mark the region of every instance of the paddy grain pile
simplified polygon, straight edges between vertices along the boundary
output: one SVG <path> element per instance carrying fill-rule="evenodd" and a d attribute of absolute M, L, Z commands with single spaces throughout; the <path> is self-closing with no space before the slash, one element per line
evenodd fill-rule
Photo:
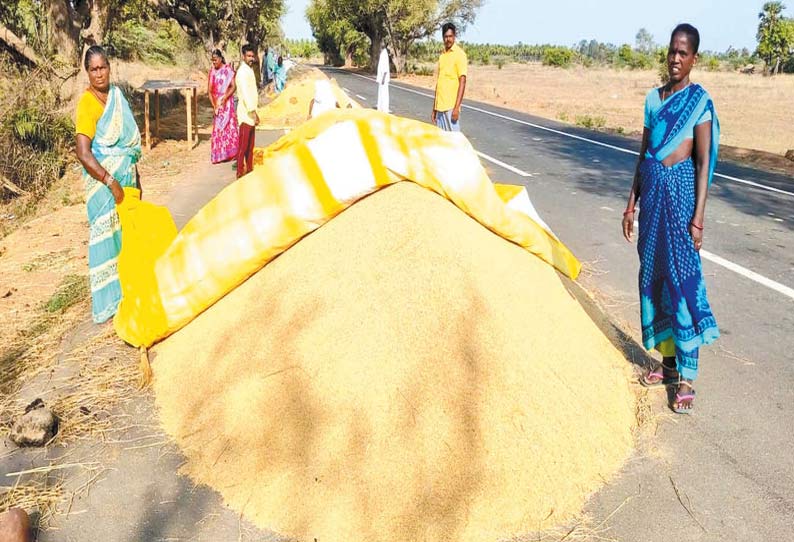
<path fill-rule="evenodd" d="M 218 490 L 229 505 L 259 526 L 300 540 L 494 541 L 552 526 L 579 514 L 586 498 L 614 475 L 631 452 L 635 408 L 625 361 L 566 290 L 555 270 L 531 254 L 493 234 L 442 197 L 406 181 L 380 191 L 359 202 L 285 252 L 156 349 L 154 388 L 162 424 L 186 454 L 185 474 Z"/>
<path fill-rule="evenodd" d="M 274 96 L 272 101 L 257 111 L 260 121 L 256 129 L 263 130 L 287 129 L 297 127 L 306 121 L 309 114 L 310 103 L 315 94 L 315 81 L 320 80 L 328 80 L 327 76 L 316 68 L 302 71 L 289 81 L 284 90 L 279 94 Z M 330 79 L 331 89 L 338 103 L 341 108 L 360 108 L 359 104 L 348 96 L 346 92 L 339 86 L 335 79 Z"/>

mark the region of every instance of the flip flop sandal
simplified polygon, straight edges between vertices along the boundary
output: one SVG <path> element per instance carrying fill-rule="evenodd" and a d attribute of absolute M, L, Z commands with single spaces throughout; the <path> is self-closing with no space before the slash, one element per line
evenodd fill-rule
<path fill-rule="evenodd" d="M 677 372 L 675 368 L 666 367 L 663 363 L 660 363 L 652 369 L 644 373 L 639 379 L 639 383 L 646 388 L 652 388 L 665 387 L 679 382 L 679 378 L 677 374 L 674 376 L 665 377 L 664 373 L 664 369 Z"/>
<path fill-rule="evenodd" d="M 696 393 L 694 389 L 690 389 L 690 392 L 684 393 L 676 393 L 674 402 L 670 406 L 673 411 L 678 414 L 690 414 L 693 412 L 694 408 L 693 402 L 695 398 Z M 681 405 L 682 402 L 689 402 L 689 408 L 684 408 L 675 405 Z"/>

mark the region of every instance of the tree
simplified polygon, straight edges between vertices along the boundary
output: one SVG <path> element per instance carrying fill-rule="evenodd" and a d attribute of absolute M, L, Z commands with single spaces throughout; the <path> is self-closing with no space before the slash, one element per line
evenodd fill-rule
<path fill-rule="evenodd" d="M 441 23 L 448 20 L 453 21 L 462 29 L 473 20 L 483 0 L 314 0 L 311 7 L 322 5 L 328 16 L 324 19 L 317 18 L 316 23 L 324 23 L 346 21 L 355 31 L 364 35 L 369 41 L 371 69 L 375 69 L 381 48 L 386 44 L 397 70 L 404 71 L 406 58 L 411 45 L 417 41 L 430 36 L 438 31 Z M 313 32 L 321 37 L 329 35 L 329 29 L 313 25 Z"/>
<path fill-rule="evenodd" d="M 757 53 L 765 62 L 771 74 L 779 73 L 781 66 L 791 55 L 792 47 L 794 47 L 794 25 L 791 19 L 786 19 L 781 15 L 786 6 L 781 1 L 773 1 L 764 3 L 762 10 L 759 14 L 759 24 L 757 34 L 758 45 Z"/>
<path fill-rule="evenodd" d="M 311 4 L 307 7 L 306 14 L 319 49 L 324 55 L 325 64 L 350 66 L 367 58 L 367 36 L 356 30 L 348 20 L 335 17 L 326 0 L 312 0 Z"/>
<path fill-rule="evenodd" d="M 149 4 L 159 17 L 175 20 L 188 35 L 201 41 L 207 51 L 217 48 L 223 48 L 229 40 L 238 40 L 258 47 L 264 38 L 279 34 L 279 20 L 286 10 L 284 0 L 148 0 Z"/>
<path fill-rule="evenodd" d="M 650 54 L 654 52 L 657 47 L 651 34 L 644 28 L 640 28 L 635 37 L 635 49 L 644 54 Z"/>
<path fill-rule="evenodd" d="M 404 72 L 409 49 L 414 42 L 433 35 L 440 30 L 440 26 L 447 21 L 454 21 L 460 32 L 467 25 L 474 21 L 477 11 L 481 6 L 484 0 L 388 0 L 385 6 L 383 19 L 392 60 L 398 73 Z M 373 57 L 373 70 L 378 58 Z"/>

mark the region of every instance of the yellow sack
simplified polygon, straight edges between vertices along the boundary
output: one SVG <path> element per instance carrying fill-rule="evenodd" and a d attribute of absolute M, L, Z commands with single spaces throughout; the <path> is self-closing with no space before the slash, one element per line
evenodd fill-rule
<path fill-rule="evenodd" d="M 122 293 L 122 299 L 114 319 L 114 328 L 119 337 L 128 343 L 137 346 L 145 343 L 147 334 L 153 329 L 165 327 L 165 317 L 154 271 L 156 261 L 166 250 L 177 235 L 177 228 L 168 210 L 164 207 L 140 200 L 141 191 L 135 188 L 124 187 L 125 199 L 117 207 L 122 229 L 122 249 L 119 256 L 118 269 Z"/>

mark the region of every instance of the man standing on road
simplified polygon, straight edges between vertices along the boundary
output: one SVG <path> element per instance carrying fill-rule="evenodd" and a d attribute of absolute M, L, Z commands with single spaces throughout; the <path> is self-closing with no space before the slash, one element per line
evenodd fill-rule
<path fill-rule="evenodd" d="M 256 58 L 255 47 L 245 44 L 242 48 L 243 59 L 235 77 L 235 81 L 238 101 L 237 108 L 237 115 L 239 126 L 239 143 L 237 159 L 237 179 L 253 170 L 253 152 L 255 140 L 255 126 L 259 124 L 259 120 L 257 112 L 258 100 L 258 93 L 255 74 L 252 68 Z"/>
<path fill-rule="evenodd" d="M 378 95 L 377 110 L 388 113 L 390 112 L 389 103 L 389 92 L 390 70 L 388 53 L 385 46 L 381 51 L 377 68 Z"/>
<path fill-rule="evenodd" d="M 465 52 L 455 43 L 456 37 L 456 28 L 453 23 L 447 22 L 442 27 L 442 32 L 445 50 L 439 57 L 437 82 L 436 86 L 434 108 L 432 114 L 432 122 L 441 129 L 447 131 L 460 131 L 459 118 L 461 105 L 465 91 L 467 71 L 467 58 Z"/>

